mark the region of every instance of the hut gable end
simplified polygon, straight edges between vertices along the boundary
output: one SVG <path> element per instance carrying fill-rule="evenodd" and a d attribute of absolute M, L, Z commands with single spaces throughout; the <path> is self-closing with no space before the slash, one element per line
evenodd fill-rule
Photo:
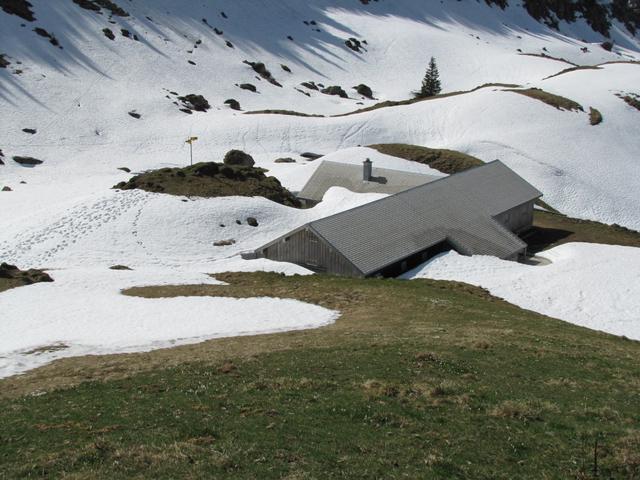
<path fill-rule="evenodd" d="M 295 263 L 318 273 L 329 273 L 346 276 L 359 277 L 364 276 L 358 269 L 309 225 L 306 225 L 264 246 L 258 251 L 258 255 L 273 260 Z"/>

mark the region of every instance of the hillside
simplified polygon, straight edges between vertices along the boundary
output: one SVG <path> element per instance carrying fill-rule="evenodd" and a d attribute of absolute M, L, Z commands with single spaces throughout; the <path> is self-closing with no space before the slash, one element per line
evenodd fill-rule
<path fill-rule="evenodd" d="M 609 6 L 607 32 L 600 32 L 586 12 L 540 12 L 531 1 L 522 7 L 504 2 L 447 1 L 440 5 L 410 0 L 395 2 L 318 1 L 311 3 L 265 1 L 252 7 L 225 0 L 212 5 L 135 0 L 124 4 L 88 1 L 49 2 L 32 0 L 26 15 L 23 1 L 2 3 L 0 36 L 6 67 L 0 70 L 0 109 L 6 121 L 0 123 L 0 183 L 11 190 L 2 194 L 0 257 L 23 268 L 84 268 L 73 275 L 84 279 L 93 270 L 123 263 L 139 270 L 166 267 L 197 272 L 221 271 L 218 263 L 247 271 L 258 267 L 241 262 L 237 253 L 257 246 L 311 219 L 366 201 L 371 197 L 335 193 L 313 211 L 293 213 L 256 200 L 224 198 L 183 202 L 157 198 L 157 194 L 113 191 L 111 187 L 147 170 L 183 167 L 189 162 L 185 140 L 193 135 L 195 162 L 217 160 L 233 147 L 243 149 L 291 191 L 299 190 L 317 166 L 299 154 L 310 151 L 326 155 L 325 159 L 357 163 L 370 156 L 380 166 L 433 173 L 433 169 L 357 146 L 379 144 L 407 144 L 449 150 L 453 158 L 500 159 L 543 192 L 546 205 L 572 216 L 640 229 L 637 163 L 639 116 L 633 101 L 640 78 L 640 44 L 615 1 Z M 437 58 L 444 94 L 422 101 L 412 101 L 430 56 Z M 321 93 L 317 88 L 339 84 L 349 98 Z M 372 87 L 372 99 L 363 97 L 350 87 L 361 84 Z M 306 117 L 277 114 L 244 114 L 260 110 L 314 114 Z M 602 123 L 591 125 L 590 108 L 598 110 Z M 257 218 L 259 228 L 243 225 L 248 217 Z M 30 165 L 14 161 L 14 157 L 33 157 Z M 241 111 L 228 107 L 228 99 L 238 101 Z M 295 163 L 274 163 L 280 157 L 294 158 Z M 391 152 L 409 159 L 400 146 Z M 627 21 L 635 10 L 623 9 Z M 612 42 L 610 51 L 600 44 Z"/>
<path fill-rule="evenodd" d="M 13 277 L 0 285 L 0 423 L 0 477 L 130 478 L 135 476 L 226 475 L 232 478 L 399 477 L 474 478 L 590 478 L 597 441 L 602 479 L 638 476 L 637 358 L 640 335 L 640 32 L 640 9 L 635 1 L 397 0 L 212 0 L 0 0 L 0 260 L 39 277 L 46 271 L 55 281 L 33 284 Z M 448 252 L 396 280 L 356 280 L 314 275 L 298 265 L 240 257 L 304 224 L 383 197 L 331 187 L 317 206 L 302 209 L 293 198 L 324 160 L 360 165 L 367 157 L 378 167 L 443 176 L 498 158 L 545 194 L 535 214 L 531 265 Z M 437 61 L 443 92 L 430 98 L 415 98 L 431 56 Z M 217 163 L 232 149 L 251 154 L 258 168 L 228 168 Z"/>
<path fill-rule="evenodd" d="M 581 328 L 517 308 L 469 285 L 435 281 L 363 280 L 314 276 L 285 277 L 275 274 L 222 274 L 227 286 L 206 285 L 138 288 L 126 292 L 146 300 L 207 299 L 206 295 L 238 298 L 271 295 L 314 303 L 343 313 L 338 321 L 324 328 L 274 335 L 231 338 L 147 353 L 67 359 L 3 382 L 0 392 L 1 464 L 8 477 L 32 477 L 119 478 L 443 478 L 595 478 L 634 478 L 638 473 L 639 448 L 637 397 L 640 344 Z"/>

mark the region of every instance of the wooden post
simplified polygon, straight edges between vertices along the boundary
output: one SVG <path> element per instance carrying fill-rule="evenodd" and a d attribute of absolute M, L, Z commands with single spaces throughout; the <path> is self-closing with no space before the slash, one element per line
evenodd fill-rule
<path fill-rule="evenodd" d="M 193 142 L 199 139 L 198 138 L 198 137 L 193 136 L 195 137 L 190 137 L 184 142 L 187 143 L 190 145 L 190 164 L 192 167 L 193 163 Z"/>

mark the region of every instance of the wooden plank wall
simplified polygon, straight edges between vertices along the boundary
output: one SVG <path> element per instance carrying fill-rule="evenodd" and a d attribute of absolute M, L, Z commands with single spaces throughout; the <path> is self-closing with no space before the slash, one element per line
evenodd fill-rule
<path fill-rule="evenodd" d="M 336 251 L 322 239 L 318 237 L 309 229 L 301 229 L 260 251 L 260 256 L 276 261 L 282 261 L 294 263 L 317 272 L 346 276 L 361 277 L 361 273 L 346 260 L 341 254 Z"/>

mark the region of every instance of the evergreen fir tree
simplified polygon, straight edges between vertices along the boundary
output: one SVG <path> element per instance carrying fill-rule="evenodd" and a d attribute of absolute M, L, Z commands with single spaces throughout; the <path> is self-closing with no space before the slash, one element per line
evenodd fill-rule
<path fill-rule="evenodd" d="M 441 92 L 441 84 L 439 78 L 439 74 L 435 59 L 434 57 L 431 57 L 427 71 L 422 82 L 422 86 L 420 92 L 420 97 L 431 97 L 436 95 Z"/>

